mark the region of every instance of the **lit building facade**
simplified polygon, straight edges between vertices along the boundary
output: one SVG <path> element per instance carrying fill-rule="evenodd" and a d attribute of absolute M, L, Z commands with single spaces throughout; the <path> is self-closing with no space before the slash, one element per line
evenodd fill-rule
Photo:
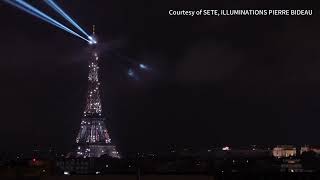
<path fill-rule="evenodd" d="M 297 151 L 296 148 L 296 147 L 288 145 L 282 145 L 280 146 L 274 147 L 272 151 L 273 156 L 279 158 L 289 157 L 296 156 Z"/>

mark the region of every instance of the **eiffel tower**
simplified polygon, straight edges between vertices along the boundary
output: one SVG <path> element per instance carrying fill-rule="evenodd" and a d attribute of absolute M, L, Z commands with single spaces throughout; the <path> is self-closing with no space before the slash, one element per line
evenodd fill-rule
<path fill-rule="evenodd" d="M 88 89 L 85 108 L 81 122 L 80 130 L 76 139 L 76 157 L 99 157 L 105 154 L 113 158 L 120 158 L 120 156 L 116 149 L 116 146 L 112 145 L 111 140 L 105 125 L 105 119 L 102 115 L 102 109 L 100 95 L 100 85 L 98 73 L 99 67 L 98 63 L 99 57 L 97 51 L 97 42 L 95 38 L 95 30 L 93 25 L 93 35 L 90 40 L 91 50 L 92 55 L 89 61 Z"/>

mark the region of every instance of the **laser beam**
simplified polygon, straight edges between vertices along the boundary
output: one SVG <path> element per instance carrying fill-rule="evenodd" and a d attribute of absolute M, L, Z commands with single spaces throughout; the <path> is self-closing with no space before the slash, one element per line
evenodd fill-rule
<path fill-rule="evenodd" d="M 40 19 L 42 19 L 44 18 L 48 20 L 44 20 L 49 23 L 66 31 L 84 40 L 88 42 L 91 42 L 85 38 L 81 36 L 75 32 L 71 30 L 57 21 L 52 18 L 46 14 L 42 12 L 36 8 L 26 2 L 22 0 L 17 0 L 15 1 L 19 3 L 23 6 L 36 13 L 42 17 L 44 17 Z"/>
<path fill-rule="evenodd" d="M 26 2 L 22 0 L 5 0 L 3 1 L 15 7 L 28 13 L 53 25 L 70 33 L 88 42 L 90 42 L 91 41 L 83 37 L 77 33 L 73 31 L 67 27 L 63 25 L 46 14 L 42 12 L 36 8 Z"/>
<path fill-rule="evenodd" d="M 73 25 L 80 31 L 89 38 L 90 37 L 76 22 L 68 15 L 52 0 L 45 0 L 46 3 L 57 12 L 67 20 Z"/>

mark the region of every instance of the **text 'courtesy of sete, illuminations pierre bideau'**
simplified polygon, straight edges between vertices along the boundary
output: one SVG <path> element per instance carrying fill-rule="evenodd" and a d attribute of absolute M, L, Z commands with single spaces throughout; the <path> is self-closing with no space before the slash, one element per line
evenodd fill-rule
<path fill-rule="evenodd" d="M 178 10 L 170 9 L 167 13 L 171 16 L 309 16 L 313 15 L 313 10 L 311 9 L 228 9 L 208 9 L 188 10 Z"/>

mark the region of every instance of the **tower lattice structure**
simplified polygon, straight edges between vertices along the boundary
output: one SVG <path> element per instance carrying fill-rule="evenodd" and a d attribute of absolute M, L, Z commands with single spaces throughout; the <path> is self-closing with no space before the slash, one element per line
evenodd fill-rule
<path fill-rule="evenodd" d="M 105 119 L 102 115 L 102 108 L 100 94 L 100 84 L 98 72 L 99 68 L 99 57 L 96 49 L 96 45 L 92 45 L 91 48 L 92 55 L 89 61 L 88 86 L 88 91 L 86 101 L 86 105 L 84 110 L 80 128 L 78 135 L 76 139 L 76 156 L 81 157 L 99 157 L 102 155 L 106 154 L 111 157 L 120 158 L 120 156 L 116 149 L 116 147 L 111 143 L 111 139 L 108 133 L 105 123 Z"/>

